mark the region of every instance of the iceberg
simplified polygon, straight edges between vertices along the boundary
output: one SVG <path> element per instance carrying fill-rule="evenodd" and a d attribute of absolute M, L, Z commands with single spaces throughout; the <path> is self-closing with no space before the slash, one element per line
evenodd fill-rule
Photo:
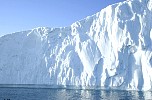
<path fill-rule="evenodd" d="M 30 84 L 58 86 L 69 86 L 85 88 L 90 87 L 96 88 L 100 87 L 106 89 L 134 90 L 151 90 L 152 86 L 152 0 L 129 0 L 123 2 L 117 3 L 109 6 L 103 9 L 99 12 L 93 15 L 81 20 L 74 23 L 71 26 L 58 28 L 41 27 L 30 30 L 10 34 L 0 37 L 0 84 Z"/>

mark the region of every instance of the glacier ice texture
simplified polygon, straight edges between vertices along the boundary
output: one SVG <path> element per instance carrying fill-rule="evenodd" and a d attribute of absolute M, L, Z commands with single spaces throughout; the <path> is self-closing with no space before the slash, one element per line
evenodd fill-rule
<path fill-rule="evenodd" d="M 72 86 L 84 88 L 91 87 L 96 88 L 100 87 L 106 89 L 136 90 L 151 90 L 152 86 L 152 0 L 132 0 L 118 3 L 109 6 L 97 13 L 82 20 L 73 23 L 70 27 L 55 28 L 41 27 L 26 31 L 18 32 L 0 37 L 0 84 L 35 84 L 57 86 Z"/>

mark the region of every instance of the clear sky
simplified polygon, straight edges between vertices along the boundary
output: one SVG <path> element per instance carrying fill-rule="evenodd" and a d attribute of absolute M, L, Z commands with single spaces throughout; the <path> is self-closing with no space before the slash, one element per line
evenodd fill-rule
<path fill-rule="evenodd" d="M 114 3 L 124 1 L 126 0 L 0 0 L 0 36 L 5 34 L 14 32 L 26 30 L 38 27 L 61 27 L 68 26 L 74 22 L 84 18 L 87 16 L 94 14 L 107 6 Z"/>

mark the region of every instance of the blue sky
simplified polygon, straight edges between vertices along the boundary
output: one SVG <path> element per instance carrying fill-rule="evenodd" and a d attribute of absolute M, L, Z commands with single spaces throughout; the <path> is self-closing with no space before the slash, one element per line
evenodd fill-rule
<path fill-rule="evenodd" d="M 68 26 L 74 22 L 81 19 L 85 18 L 87 16 L 94 14 L 107 6 L 114 3 L 124 1 L 126 0 L 0 0 L 0 36 L 5 34 L 14 32 L 26 30 L 38 27 L 61 27 Z"/>

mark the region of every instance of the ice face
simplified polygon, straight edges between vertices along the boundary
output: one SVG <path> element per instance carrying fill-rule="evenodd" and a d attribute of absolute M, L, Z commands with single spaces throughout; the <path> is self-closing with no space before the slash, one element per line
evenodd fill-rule
<path fill-rule="evenodd" d="M 0 38 L 0 84 L 44 84 L 56 86 L 81 86 L 82 88 L 89 87 L 99 87 L 120 89 L 129 90 L 151 90 L 152 70 L 152 19 L 151 0 L 134 0 L 132 1 L 127 1 L 115 4 L 107 7 L 99 12 L 80 21 L 75 22 L 71 26 L 67 27 L 59 28 L 48 28 L 44 27 L 22 32 L 20 32 L 4 36 Z"/>

